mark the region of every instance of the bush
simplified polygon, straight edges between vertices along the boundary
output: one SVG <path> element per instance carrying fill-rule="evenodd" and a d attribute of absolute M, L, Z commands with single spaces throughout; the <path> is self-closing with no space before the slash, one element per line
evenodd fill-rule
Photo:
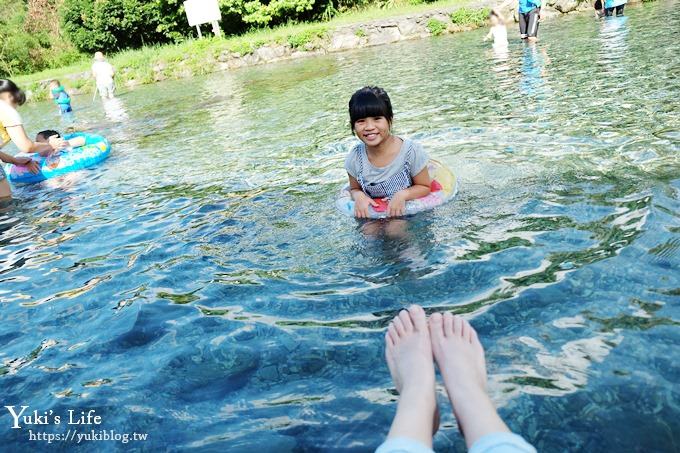
<path fill-rule="evenodd" d="M 442 34 L 446 30 L 447 26 L 444 22 L 434 18 L 428 20 L 426 25 L 431 34 L 435 36 Z"/>
<path fill-rule="evenodd" d="M 59 35 L 58 25 L 51 28 L 46 26 L 57 17 L 56 4 L 52 5 L 51 9 L 38 11 L 34 8 L 30 8 L 24 0 L 0 0 L 0 59 L 0 77 L 39 71 L 45 69 L 58 67 L 76 62 L 81 59 L 82 55 Z M 42 6 L 50 6 L 49 1 Z"/>
<path fill-rule="evenodd" d="M 315 5 L 314 0 L 272 0 L 264 4 L 259 0 L 220 0 L 220 8 L 227 20 L 223 27 L 227 26 L 227 33 L 242 32 L 245 28 L 277 25 L 290 21 L 310 19 L 314 17 L 313 9 Z M 327 9 L 327 3 L 319 6 L 318 13 L 323 14 Z"/>
<path fill-rule="evenodd" d="M 65 0 L 61 9 L 63 28 L 72 42 L 79 50 L 90 53 L 98 50 L 111 51 L 137 47 L 147 44 L 163 43 L 180 40 L 184 33 L 190 32 L 185 18 L 180 0 L 157 0 L 142 2 L 131 0 Z"/>
<path fill-rule="evenodd" d="M 305 30 L 299 33 L 294 34 L 288 36 L 287 40 L 291 47 L 295 49 L 301 48 L 312 41 L 317 38 L 322 38 L 326 35 L 327 31 L 327 27 L 322 26 L 309 29 Z"/>
<path fill-rule="evenodd" d="M 450 17 L 453 23 L 459 25 L 466 25 L 481 26 L 486 23 L 490 11 L 488 8 L 476 9 L 462 7 L 450 14 Z"/>

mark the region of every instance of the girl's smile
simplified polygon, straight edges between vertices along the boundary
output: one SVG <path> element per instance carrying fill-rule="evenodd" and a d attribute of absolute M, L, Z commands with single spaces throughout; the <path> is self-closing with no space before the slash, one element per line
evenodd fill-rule
<path fill-rule="evenodd" d="M 380 116 L 376 117 L 368 117 L 360 119 L 354 123 L 355 134 L 368 146 L 373 147 L 377 147 L 386 140 L 390 135 L 390 123 L 385 117 Z"/>

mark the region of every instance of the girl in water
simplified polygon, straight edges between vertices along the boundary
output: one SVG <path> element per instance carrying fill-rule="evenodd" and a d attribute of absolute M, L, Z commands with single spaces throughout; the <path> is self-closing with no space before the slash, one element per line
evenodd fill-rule
<path fill-rule="evenodd" d="M 493 39 L 493 45 L 494 49 L 507 49 L 508 46 L 507 31 L 504 20 L 497 11 L 491 10 L 488 16 L 491 26 L 489 33 L 485 36 L 484 41 L 491 39 Z"/>
<path fill-rule="evenodd" d="M 429 157 L 420 144 L 391 134 L 393 114 L 390 98 L 382 88 L 369 86 L 355 92 L 349 102 L 350 123 L 353 133 L 362 141 L 350 151 L 345 161 L 345 168 L 349 177 L 350 192 L 355 203 L 355 217 L 367 218 L 369 214 L 369 206 L 380 209 L 386 209 L 390 217 L 403 216 L 405 212 L 405 202 L 429 195 L 431 182 L 427 167 Z"/>
<path fill-rule="evenodd" d="M 21 117 L 16 109 L 25 102 L 25 94 L 10 80 L 0 78 L 0 150 L 11 141 L 24 153 L 39 153 L 45 156 L 55 150 L 63 149 L 66 145 L 63 139 L 55 137 L 50 137 L 47 143 L 35 143 L 26 134 Z M 28 157 L 15 157 L 0 151 L 0 161 L 25 166 L 33 173 L 38 173 L 39 169 L 37 162 Z M 0 201 L 5 201 L 11 198 L 11 190 L 2 166 L 0 166 Z"/>

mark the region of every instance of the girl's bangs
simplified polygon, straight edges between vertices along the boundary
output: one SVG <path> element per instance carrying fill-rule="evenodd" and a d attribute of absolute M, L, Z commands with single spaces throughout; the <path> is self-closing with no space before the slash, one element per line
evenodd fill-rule
<path fill-rule="evenodd" d="M 357 94 L 350 108 L 350 117 L 352 125 L 358 120 L 369 117 L 384 117 L 391 121 L 391 115 L 388 106 L 380 99 L 372 93 L 368 92 Z"/>

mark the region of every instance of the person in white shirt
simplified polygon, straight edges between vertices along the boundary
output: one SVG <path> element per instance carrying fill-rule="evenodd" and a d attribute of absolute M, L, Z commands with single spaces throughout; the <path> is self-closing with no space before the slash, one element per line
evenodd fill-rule
<path fill-rule="evenodd" d="M 22 153 L 39 153 L 45 156 L 56 150 L 64 149 L 67 145 L 63 139 L 53 136 L 48 138 L 47 143 L 36 143 L 29 138 L 23 126 L 23 122 L 16 108 L 24 103 L 26 99 L 24 92 L 13 82 L 7 79 L 0 79 L 0 149 L 4 149 L 5 145 L 12 141 Z M 0 161 L 26 167 L 34 174 L 40 172 L 39 164 L 29 156 L 15 157 L 0 150 Z M 4 171 L 0 164 L 0 205 L 11 198 L 11 190 Z"/>
<path fill-rule="evenodd" d="M 114 82 L 115 71 L 112 65 L 107 62 L 102 52 L 96 52 L 94 56 L 94 62 L 91 68 L 93 76 L 95 79 L 97 89 L 102 99 L 113 99 L 115 87 Z"/>
<path fill-rule="evenodd" d="M 493 38 L 493 45 L 494 49 L 507 49 L 508 46 L 507 31 L 504 21 L 500 14 L 494 10 L 489 13 L 489 18 L 491 25 L 491 29 L 484 39 L 486 41 Z"/>

